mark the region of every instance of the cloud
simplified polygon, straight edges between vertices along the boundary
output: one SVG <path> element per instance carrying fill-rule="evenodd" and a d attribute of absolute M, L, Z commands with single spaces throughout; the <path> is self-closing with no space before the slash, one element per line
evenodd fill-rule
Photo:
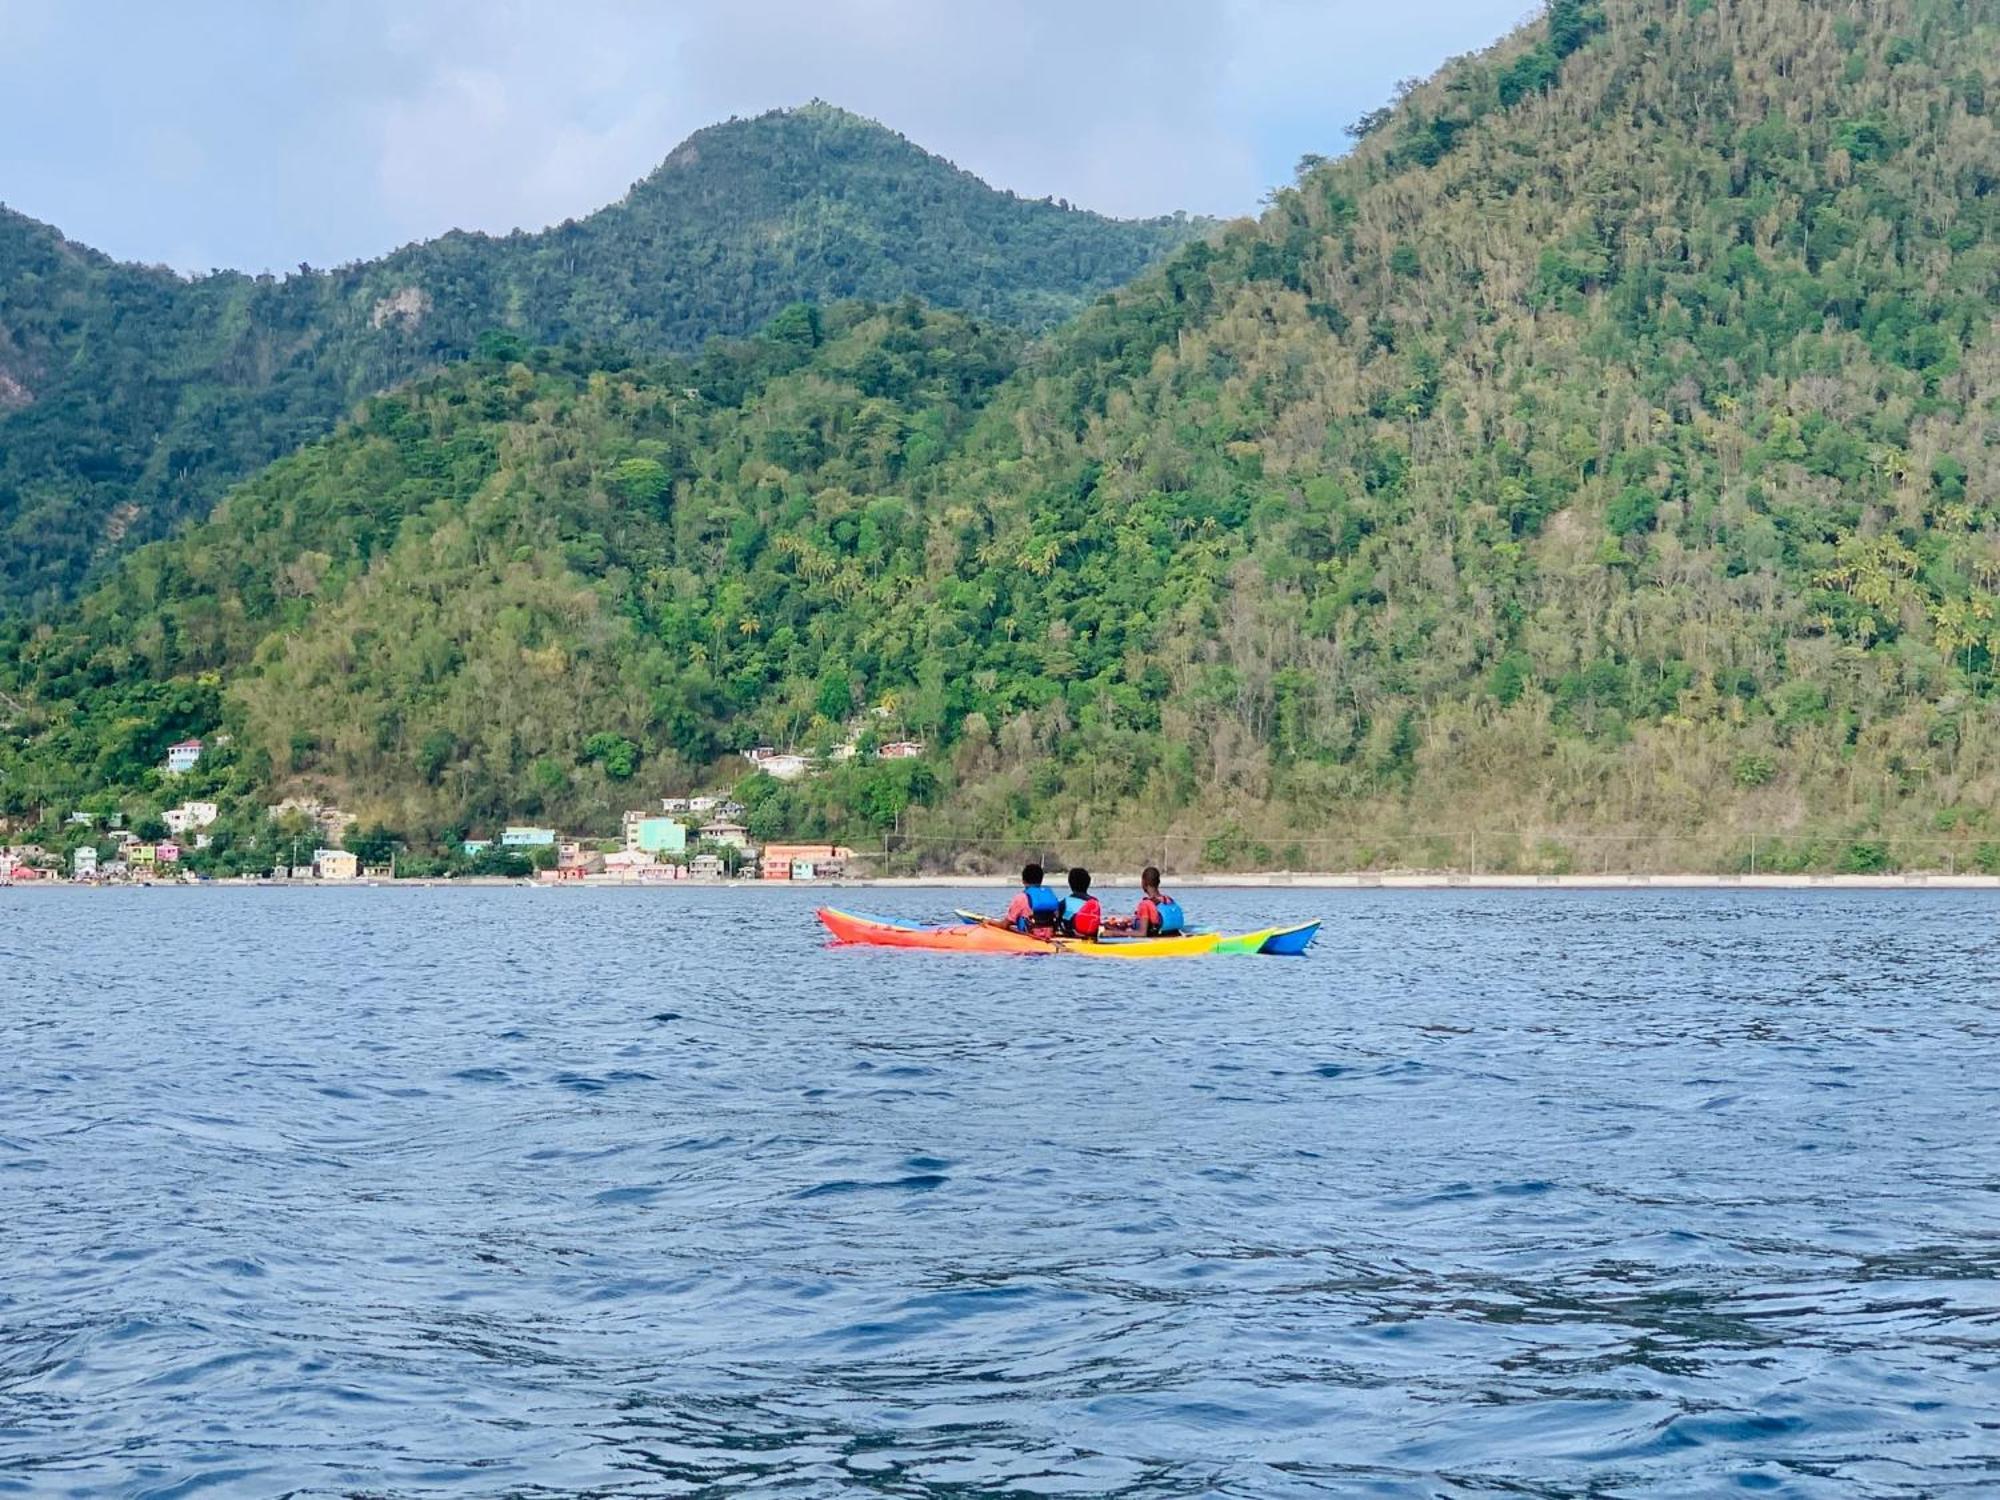
<path fill-rule="evenodd" d="M 927 0 L 571 0 L 560 6 L 524 0 L 312 0 L 190 0 L 168 9 L 132 0 L 121 19 L 51 0 L 0 0 L 0 196 L 80 238 L 132 259 L 187 255 L 255 269 L 363 257 L 453 228 L 537 228 L 612 202 L 695 128 L 819 97 L 877 118 L 999 186 L 1116 213 L 1247 213 L 1304 151 L 1338 152 L 1346 122 L 1388 97 L 1396 79 L 1493 40 L 1521 16 L 1520 0 L 1002 0 L 966 6 Z"/>

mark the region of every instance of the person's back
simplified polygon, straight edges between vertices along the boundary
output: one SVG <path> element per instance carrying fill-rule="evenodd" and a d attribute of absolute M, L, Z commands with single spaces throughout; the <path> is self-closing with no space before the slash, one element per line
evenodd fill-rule
<path fill-rule="evenodd" d="M 1039 864 L 1030 862 L 1022 871 L 1022 890 L 1016 893 L 1003 918 L 1004 924 L 1020 932 L 1051 931 L 1058 925 L 1061 903 L 1055 892 L 1045 884 L 1045 872 Z"/>
<path fill-rule="evenodd" d="M 1088 871 L 1079 866 L 1068 872 L 1069 894 L 1062 900 L 1059 912 L 1058 929 L 1063 935 L 1088 940 L 1097 940 L 1103 929 L 1102 908 L 1096 897 L 1089 894 L 1090 878 Z"/>
<path fill-rule="evenodd" d="M 1170 936 L 1185 932 L 1185 915 L 1177 900 L 1160 889 L 1161 874 L 1157 867 L 1148 866 L 1141 874 L 1142 898 L 1136 908 L 1130 923 L 1133 930 L 1142 936 Z"/>

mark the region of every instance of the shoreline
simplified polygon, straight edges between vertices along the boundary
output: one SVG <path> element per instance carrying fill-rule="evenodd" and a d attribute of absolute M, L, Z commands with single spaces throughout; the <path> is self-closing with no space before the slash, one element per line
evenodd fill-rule
<path fill-rule="evenodd" d="M 1649 874 L 1535 875 L 1416 872 L 1351 873 L 1265 872 L 1172 877 L 1168 883 L 1188 890 L 1590 890 L 1905 890 L 1909 889 L 2000 890 L 2000 875 L 1930 872 L 1887 874 Z M 195 882 L 163 881 L 84 883 L 61 879 L 0 883 L 5 890 L 230 889 L 380 889 L 527 888 L 556 890 L 737 891 L 757 890 L 1012 889 L 1018 882 L 1006 877 L 924 875 L 806 880 L 648 880 L 592 878 L 561 882 L 492 877 L 272 881 L 231 878 Z M 1107 890 L 1139 887 L 1137 873 L 1113 872 L 1097 878 L 1094 884 Z"/>

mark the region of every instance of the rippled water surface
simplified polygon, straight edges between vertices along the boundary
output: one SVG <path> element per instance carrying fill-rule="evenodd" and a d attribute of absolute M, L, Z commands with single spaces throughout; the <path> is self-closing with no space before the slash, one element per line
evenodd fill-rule
<path fill-rule="evenodd" d="M 542 892 L 509 889 L 0 891 L 0 1492 L 60 1495 L 1044 1495 L 1963 1495 L 2000 1493 L 2000 1018 L 1994 898 L 1958 893 L 1199 893 L 1197 916 L 1227 927 L 1325 913 L 1329 930 L 1310 957 L 1128 965 L 825 949 L 805 891 Z M 995 894 L 851 892 L 857 905 L 915 917 Z"/>

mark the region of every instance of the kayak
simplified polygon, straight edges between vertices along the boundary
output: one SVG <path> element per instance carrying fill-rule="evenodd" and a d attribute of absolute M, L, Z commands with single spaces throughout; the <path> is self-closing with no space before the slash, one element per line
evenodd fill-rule
<path fill-rule="evenodd" d="M 930 926 L 824 908 L 817 915 L 839 943 L 965 953 L 1035 955 L 1054 954 L 1120 960 L 1172 959 L 1203 956 L 1218 952 L 1257 953 L 1279 930 L 1273 928 L 1231 937 L 1220 934 L 1194 934 L 1155 938 L 1129 938 L 1101 942 L 1043 937 L 1022 933 L 988 922 Z"/>
<path fill-rule="evenodd" d="M 1317 935 L 1322 922 L 1317 920 L 1289 927 L 1264 929 L 1239 935 L 1189 934 L 1184 937 L 1140 939 L 1111 935 L 1095 944 L 1070 944 L 1070 951 L 1090 950 L 1094 956 L 1118 956 L 1191 956 L 1198 953 L 1237 954 L 1257 954 L 1265 956 L 1295 956 L 1304 954 Z M 962 924 L 982 924 L 991 929 L 1004 931 L 993 918 L 959 908 L 953 913 Z M 1208 941 L 1209 948 L 1190 947 L 1182 951 L 1164 951 L 1148 945 Z M 1147 949 L 1144 953 L 1123 952 L 1136 947 Z"/>

